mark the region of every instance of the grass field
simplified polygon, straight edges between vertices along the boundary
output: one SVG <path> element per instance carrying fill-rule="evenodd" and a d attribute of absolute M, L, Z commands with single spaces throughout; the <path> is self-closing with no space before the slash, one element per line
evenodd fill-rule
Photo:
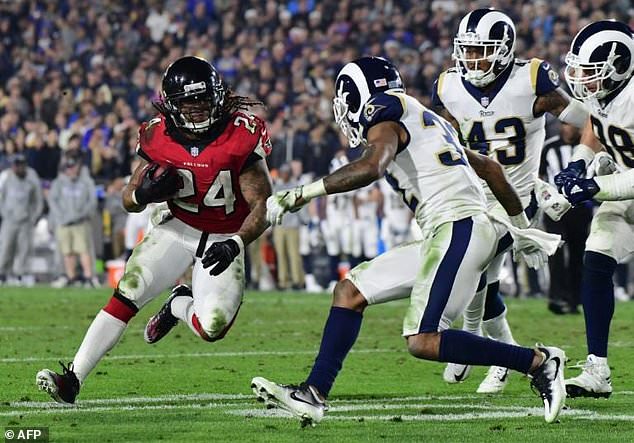
<path fill-rule="evenodd" d="M 104 442 L 161 441 L 311 441 L 334 442 L 369 441 L 537 441 L 634 441 L 634 303 L 617 304 L 610 353 L 615 392 L 609 400 L 570 400 L 558 423 L 549 425 L 543 421 L 541 400 L 530 391 L 526 378 L 514 373 L 504 395 L 488 396 L 474 394 L 486 368 L 477 368 L 465 383 L 450 386 L 441 381 L 442 365 L 413 359 L 407 352 L 399 331 L 407 303 L 398 302 L 367 309 L 361 334 L 331 394 L 331 411 L 318 427 L 301 429 L 297 420 L 265 408 L 255 401 L 249 387 L 251 378 L 259 375 L 284 383 L 303 381 L 312 363 L 329 306 L 329 296 L 285 293 L 248 293 L 236 323 L 225 339 L 216 343 L 201 342 L 182 324 L 161 342 L 153 346 L 143 343 L 142 332 L 147 318 L 159 308 L 165 297 L 154 302 L 133 319 L 124 338 L 86 380 L 76 407 L 62 407 L 50 402 L 48 396 L 35 388 L 35 372 L 45 367 L 58 370 L 57 360 L 70 361 L 96 311 L 108 300 L 109 290 L 53 290 L 48 288 L 16 289 L 0 287 L 0 420 L 3 426 L 49 426 L 51 441 Z M 554 317 L 545 308 L 544 300 L 510 301 L 508 315 L 518 341 L 531 345 L 538 341 L 564 347 L 572 363 L 585 357 L 583 316 Z"/>

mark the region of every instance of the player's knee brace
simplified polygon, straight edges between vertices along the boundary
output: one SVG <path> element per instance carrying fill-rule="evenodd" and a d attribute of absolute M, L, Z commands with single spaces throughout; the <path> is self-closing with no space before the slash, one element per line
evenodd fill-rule
<path fill-rule="evenodd" d="M 139 309 L 133 302 L 124 296 L 116 289 L 111 298 L 106 306 L 104 306 L 103 310 L 114 317 L 126 323 L 128 323 L 131 318 L 135 316 Z"/>

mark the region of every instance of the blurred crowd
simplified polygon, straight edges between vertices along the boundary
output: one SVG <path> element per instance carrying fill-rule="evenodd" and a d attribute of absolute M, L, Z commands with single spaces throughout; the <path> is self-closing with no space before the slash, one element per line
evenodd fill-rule
<path fill-rule="evenodd" d="M 634 8 L 629 0 L 538 0 L 530 2 L 437 0 L 431 1 L 385 0 L 294 0 L 290 1 L 256 0 L 139 0 L 57 1 L 18 0 L 0 3 L 0 171 L 11 168 L 16 154 L 21 154 L 38 179 L 46 202 L 51 184 L 72 159 L 81 163 L 85 178 L 94 181 L 98 202 L 92 222 L 94 229 L 93 257 L 105 259 L 121 256 L 126 248 L 120 245 L 126 216 L 116 202 L 133 163 L 138 125 L 155 114 L 152 103 L 157 97 L 162 74 L 170 62 L 188 53 L 209 59 L 221 73 L 226 83 L 240 94 L 263 100 L 267 107 L 253 110 L 267 119 L 274 147 L 268 163 L 274 172 L 290 166 L 293 180 L 326 175 L 345 143 L 332 120 L 331 103 L 334 76 L 344 63 L 361 55 L 387 56 L 399 67 L 409 93 L 428 105 L 432 83 L 441 71 L 452 66 L 452 41 L 460 19 L 471 9 L 490 6 L 504 11 L 515 21 L 517 32 L 516 55 L 521 58 L 539 57 L 548 60 L 561 72 L 565 55 L 576 32 L 588 22 L 605 18 L 616 18 L 634 26 Z M 50 232 L 55 225 L 54 212 L 44 203 L 44 211 Z M 346 153 L 350 159 L 360 154 L 358 150 Z"/>

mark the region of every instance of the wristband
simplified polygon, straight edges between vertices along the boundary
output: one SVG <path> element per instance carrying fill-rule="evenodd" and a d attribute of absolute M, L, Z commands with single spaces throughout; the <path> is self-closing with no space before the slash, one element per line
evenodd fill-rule
<path fill-rule="evenodd" d="M 319 180 L 303 186 L 302 191 L 302 197 L 306 200 L 310 200 L 317 197 L 322 196 L 327 194 L 325 188 L 324 179 Z"/>
<path fill-rule="evenodd" d="M 236 234 L 231 237 L 232 241 L 233 240 L 238 244 L 240 251 L 244 251 L 244 243 L 240 235 Z"/>
<path fill-rule="evenodd" d="M 527 216 L 524 211 L 523 211 L 516 215 L 511 215 L 510 214 L 509 219 L 512 225 L 520 229 L 525 229 L 529 227 L 530 223 Z"/>

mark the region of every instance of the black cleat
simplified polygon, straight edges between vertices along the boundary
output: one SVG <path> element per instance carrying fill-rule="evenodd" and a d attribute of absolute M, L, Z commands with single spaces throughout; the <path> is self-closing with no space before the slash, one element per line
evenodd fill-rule
<path fill-rule="evenodd" d="M 36 383 L 39 389 L 46 392 L 58 403 L 74 404 L 80 389 L 80 384 L 74 372 L 72 362 L 66 366 L 60 361 L 63 371 L 62 375 L 48 369 L 44 369 L 38 372 L 36 376 Z"/>
<path fill-rule="evenodd" d="M 171 295 L 168 298 L 158 313 L 149 319 L 144 332 L 144 338 L 147 343 L 152 344 L 157 342 L 170 332 L 175 327 L 178 322 L 178 318 L 174 317 L 171 311 L 171 303 L 175 297 L 184 296 L 193 297 L 191 289 L 185 285 L 178 285 L 172 289 Z"/>

